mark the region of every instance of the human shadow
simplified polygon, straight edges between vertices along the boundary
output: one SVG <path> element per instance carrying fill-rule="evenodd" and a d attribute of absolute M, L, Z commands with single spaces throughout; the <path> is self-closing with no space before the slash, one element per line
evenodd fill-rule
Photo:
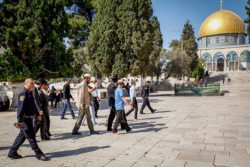
<path fill-rule="evenodd" d="M 95 151 L 101 149 L 109 148 L 111 146 L 105 146 L 97 147 L 99 146 L 95 146 L 91 147 L 85 147 L 73 150 L 61 151 L 47 153 L 46 156 L 48 156 L 50 158 L 55 158 L 64 157 L 76 155 L 83 153 L 86 153 Z"/>

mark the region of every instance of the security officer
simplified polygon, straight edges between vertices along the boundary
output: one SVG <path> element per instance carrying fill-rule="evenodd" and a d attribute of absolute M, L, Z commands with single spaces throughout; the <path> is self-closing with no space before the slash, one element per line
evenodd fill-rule
<path fill-rule="evenodd" d="M 142 88 L 141 96 L 142 95 L 143 102 L 140 112 L 140 114 L 144 114 L 143 111 L 146 105 L 147 105 L 151 112 L 153 113 L 157 110 L 153 110 L 150 105 L 150 103 L 148 99 L 149 93 L 149 87 L 151 82 L 149 80 L 148 82 L 147 80 L 146 85 L 145 84 Z"/>
<path fill-rule="evenodd" d="M 39 78 L 34 89 L 35 90 L 37 90 L 39 97 L 39 101 L 40 107 L 41 107 L 43 111 L 43 115 L 41 115 L 42 119 L 40 122 L 37 118 L 36 118 L 34 122 L 34 128 L 36 134 L 40 128 L 40 135 L 42 140 L 50 140 L 50 139 L 46 134 L 47 130 L 46 121 L 45 115 L 48 107 L 48 105 L 44 103 L 47 99 L 47 97 L 43 96 L 43 91 L 40 89 L 43 89 L 45 82 L 46 82 L 44 78 Z"/>
<path fill-rule="evenodd" d="M 41 116 L 38 111 L 36 107 L 34 97 L 33 98 L 34 81 L 30 78 L 29 78 L 25 80 L 25 89 L 19 94 L 18 99 L 17 118 L 18 122 L 19 123 L 15 124 L 15 127 L 21 130 L 15 141 L 8 154 L 8 157 L 12 159 L 18 159 L 23 157 L 17 153 L 17 151 L 22 144 L 23 144 L 26 139 L 28 140 L 32 149 L 35 153 L 38 160 L 46 161 L 48 159 L 43 153 L 38 146 L 36 141 L 34 128 L 33 125 L 33 120 L 36 116 L 41 122 Z"/>

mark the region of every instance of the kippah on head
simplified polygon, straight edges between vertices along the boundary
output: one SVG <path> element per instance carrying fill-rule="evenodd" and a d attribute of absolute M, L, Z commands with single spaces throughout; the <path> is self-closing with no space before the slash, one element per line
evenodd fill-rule
<path fill-rule="evenodd" d="M 145 82 L 148 83 L 152 83 L 149 81 Z"/>

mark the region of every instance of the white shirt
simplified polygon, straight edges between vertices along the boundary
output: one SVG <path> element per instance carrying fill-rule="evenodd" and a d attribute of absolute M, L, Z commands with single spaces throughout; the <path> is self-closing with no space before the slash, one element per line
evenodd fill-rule
<path fill-rule="evenodd" d="M 137 96 L 136 95 L 138 92 L 138 90 L 135 90 L 135 86 L 133 84 L 130 88 L 130 97 L 132 102 L 133 100 L 133 98 Z"/>
<path fill-rule="evenodd" d="M 95 97 L 99 96 L 98 95 L 98 93 L 97 88 L 96 90 L 92 92 L 92 96 Z M 93 88 L 96 86 L 92 83 L 90 86 Z"/>

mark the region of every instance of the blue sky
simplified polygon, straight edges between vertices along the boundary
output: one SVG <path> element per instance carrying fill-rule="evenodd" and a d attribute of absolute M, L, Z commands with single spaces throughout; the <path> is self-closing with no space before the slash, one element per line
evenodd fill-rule
<path fill-rule="evenodd" d="M 152 0 L 153 10 L 154 8 L 154 14 L 158 19 L 160 21 L 161 31 L 163 35 L 163 42 L 164 40 L 163 47 L 168 49 L 169 43 L 174 39 L 180 39 L 181 32 L 172 32 L 172 30 L 182 30 L 187 19 L 191 20 L 191 24 L 193 25 L 195 32 L 195 37 L 198 37 L 200 27 L 203 22 L 208 16 L 217 11 L 220 10 L 220 0 Z M 248 0 L 224 0 L 223 5 L 223 9 L 232 11 L 233 12 L 240 16 L 243 20 L 247 18 L 245 7 Z M 247 23 L 246 26 L 247 28 Z"/>

